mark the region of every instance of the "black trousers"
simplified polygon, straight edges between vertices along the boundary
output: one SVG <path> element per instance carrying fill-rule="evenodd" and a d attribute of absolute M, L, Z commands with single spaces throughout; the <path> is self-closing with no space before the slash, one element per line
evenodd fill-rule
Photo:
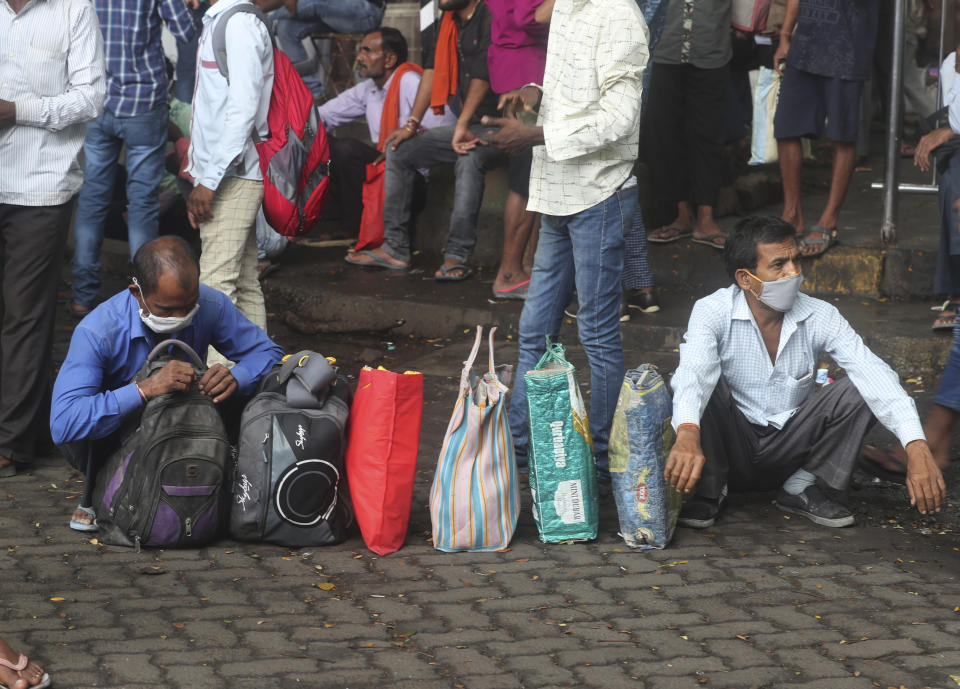
<path fill-rule="evenodd" d="M 713 69 L 701 69 L 691 65 L 674 65 L 657 63 L 652 70 L 643 128 L 642 149 L 645 163 L 651 171 L 652 191 L 657 202 L 676 204 L 682 200 L 715 207 L 724 172 L 723 149 L 725 117 L 724 110 L 730 72 L 729 66 Z"/>
<path fill-rule="evenodd" d="M 49 443 L 49 426 L 51 366 L 57 287 L 60 276 L 67 233 L 74 201 L 55 206 L 23 206 L 0 203 L 0 269 L 2 273 L 2 324 L 0 328 L 0 454 L 19 465 L 29 465 L 40 447 Z"/>
<path fill-rule="evenodd" d="M 876 419 L 848 377 L 812 393 L 781 429 L 770 426 L 760 427 L 748 421 L 733 399 L 726 383 L 721 376 L 701 420 L 701 444 L 706 460 L 696 491 L 700 496 L 717 499 L 726 485 L 731 492 L 773 489 L 780 486 L 797 469 L 802 468 L 814 474 L 832 488 L 840 490 L 848 486 L 864 437 Z"/>

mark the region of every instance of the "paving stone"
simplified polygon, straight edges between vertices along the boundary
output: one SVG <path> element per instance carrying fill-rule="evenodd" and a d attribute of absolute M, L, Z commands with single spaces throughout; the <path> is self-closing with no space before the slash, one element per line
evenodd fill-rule
<path fill-rule="evenodd" d="M 737 639 L 731 640 L 713 639 L 705 644 L 705 650 L 711 655 L 717 655 L 724 659 L 729 666 L 737 668 L 768 665 L 775 664 L 775 658 L 770 654 L 755 648 L 750 642 Z"/>
<path fill-rule="evenodd" d="M 475 675 L 459 678 L 458 685 L 462 685 L 466 689 L 522 689 L 522 685 L 516 677 L 508 674 L 501 674 L 497 675 Z"/>
<path fill-rule="evenodd" d="M 571 671 L 556 664 L 551 658 L 544 654 L 530 655 L 518 655 L 522 650 L 504 658 L 503 664 L 520 677 L 526 686 L 543 686 L 551 684 L 557 685 L 574 682 L 574 675 Z"/>
<path fill-rule="evenodd" d="M 628 676 L 623 665 L 594 665 L 577 667 L 573 669 L 574 674 L 580 679 L 581 686 L 599 689 L 627 689 L 637 686 L 637 681 Z"/>
<path fill-rule="evenodd" d="M 306 674 L 317 673 L 318 665 L 315 660 L 307 658 L 293 658 L 289 657 L 277 658 L 266 657 L 261 659 L 221 664 L 218 672 L 225 677 L 268 677 L 281 671 L 285 673 L 292 672 Z M 325 671 L 325 677 L 336 672 Z"/>
<path fill-rule="evenodd" d="M 730 664 L 741 669 L 724 672 L 707 672 L 703 674 L 708 678 L 710 687 L 763 687 L 795 677 L 792 673 L 779 667 L 765 666 L 753 666 L 737 663 Z"/>
<path fill-rule="evenodd" d="M 165 679 L 170 687 L 188 687 L 192 689 L 221 689 L 224 685 L 224 681 L 211 667 L 195 666 L 188 667 L 184 666 L 172 666 L 164 669 Z"/>
<path fill-rule="evenodd" d="M 103 670 L 114 677 L 122 683 L 131 683 L 136 682 L 147 683 L 156 682 L 162 680 L 162 674 L 159 668 L 150 662 L 151 655 L 145 654 L 121 654 L 114 653 L 103 656 Z"/>
<path fill-rule="evenodd" d="M 440 670 L 437 665 L 430 665 L 433 655 L 418 652 L 413 648 L 394 648 L 388 650 L 371 652 L 367 655 L 369 662 L 382 670 L 386 676 L 392 681 L 407 679 L 420 679 L 427 680 L 439 678 Z"/>
<path fill-rule="evenodd" d="M 813 646 L 828 642 L 838 642 L 843 640 L 843 635 L 834 630 L 816 629 L 800 630 L 767 634 L 758 634 L 750 637 L 756 648 L 763 650 L 786 649 L 803 646 Z"/>
<path fill-rule="evenodd" d="M 914 641 L 907 639 L 888 640 L 884 639 L 871 639 L 841 645 L 837 643 L 824 644 L 824 648 L 831 657 L 866 658 L 874 658 L 891 655 L 907 655 L 918 654 L 923 652 Z"/>
<path fill-rule="evenodd" d="M 473 648 L 437 647 L 433 651 L 438 661 L 446 664 L 456 676 L 485 675 L 499 675 L 502 671 L 497 662 L 486 656 Z"/>

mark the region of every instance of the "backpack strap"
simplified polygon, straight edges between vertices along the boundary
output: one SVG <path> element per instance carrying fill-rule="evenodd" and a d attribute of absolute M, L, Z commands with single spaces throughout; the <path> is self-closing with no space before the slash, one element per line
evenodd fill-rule
<path fill-rule="evenodd" d="M 212 45 L 216 63 L 221 74 L 229 83 L 229 77 L 227 61 L 226 31 L 229 18 L 239 13 L 253 14 L 263 23 L 271 39 L 271 43 L 275 46 L 275 41 L 270 20 L 264 12 L 257 6 L 248 2 L 242 2 L 226 10 L 219 18 L 213 32 Z"/>
<path fill-rule="evenodd" d="M 197 353 L 187 344 L 183 341 L 171 338 L 163 341 L 156 345 L 147 356 L 145 366 L 153 362 L 156 357 L 162 352 L 171 346 L 177 347 L 189 357 L 196 368 L 202 370 L 204 367 L 204 363 Z"/>

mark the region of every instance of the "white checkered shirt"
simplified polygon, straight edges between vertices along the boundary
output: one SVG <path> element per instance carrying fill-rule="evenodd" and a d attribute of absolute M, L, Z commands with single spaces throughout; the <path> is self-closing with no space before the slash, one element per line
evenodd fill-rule
<path fill-rule="evenodd" d="M 914 401 L 904 391 L 895 372 L 871 351 L 833 305 L 801 293 L 792 309 L 784 314 L 776 361 L 772 363 L 741 287 L 733 284 L 697 301 L 693 307 L 684 341 L 680 346 L 680 364 L 671 382 L 674 393 L 673 422 L 675 428 L 684 423 L 698 424 L 722 372 L 735 402 L 748 421 L 756 425 L 782 427 L 814 390 L 816 366 L 823 354 L 829 355 L 847 374 L 877 419 L 895 435 L 902 444 L 925 438 Z"/>
<path fill-rule="evenodd" d="M 635 0 L 557 0 L 551 18 L 543 87 L 543 97 L 538 122 L 543 128 L 545 146 L 534 147 L 528 209 L 555 216 L 572 215 L 604 201 L 630 177 L 638 146 L 643 72 L 649 56 L 647 27 Z"/>

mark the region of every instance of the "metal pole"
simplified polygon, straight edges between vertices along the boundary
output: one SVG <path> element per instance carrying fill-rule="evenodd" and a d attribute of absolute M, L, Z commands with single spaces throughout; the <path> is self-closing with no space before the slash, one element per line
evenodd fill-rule
<path fill-rule="evenodd" d="M 947 9 L 947 0 L 941 0 L 939 48 L 937 60 L 938 71 L 937 86 L 937 98 L 935 107 L 936 111 L 943 107 L 942 79 L 939 74 L 939 70 L 945 57 L 944 49 L 945 45 L 945 33 Z M 932 164 L 931 169 L 932 176 L 931 185 L 937 186 L 937 166 Z"/>
<path fill-rule="evenodd" d="M 896 224 L 898 200 L 898 176 L 903 68 L 904 29 L 905 17 L 905 0 L 895 0 L 894 5 L 892 52 L 891 61 L 891 80 L 889 96 L 887 145 L 886 150 L 886 163 L 884 177 L 884 191 L 881 236 L 882 243 L 896 244 Z"/>

